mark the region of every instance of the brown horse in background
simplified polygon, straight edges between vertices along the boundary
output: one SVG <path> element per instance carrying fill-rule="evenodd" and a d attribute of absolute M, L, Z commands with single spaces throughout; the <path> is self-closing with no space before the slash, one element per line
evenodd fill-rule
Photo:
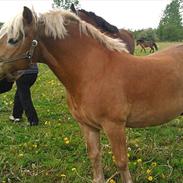
<path fill-rule="evenodd" d="M 152 53 L 156 50 L 157 51 L 158 50 L 158 46 L 157 45 L 154 41 L 150 40 L 138 39 L 136 42 L 137 47 L 139 45 L 140 45 L 142 49 L 141 48 L 141 53 L 143 49 L 146 54 L 146 49 L 144 48 L 150 48 L 150 53 Z"/>
<path fill-rule="evenodd" d="M 100 31 L 105 33 L 109 36 L 113 38 L 118 38 L 122 40 L 126 45 L 129 52 L 129 53 L 133 54 L 134 53 L 135 45 L 135 41 L 133 35 L 130 31 L 123 29 L 118 29 L 116 26 L 112 25 L 105 20 L 101 17 L 96 15 L 95 13 L 91 12 L 89 12 L 83 9 L 77 10 L 75 8 L 73 4 L 72 4 L 70 9 L 76 14 L 83 20 L 91 24 L 97 28 L 101 30 Z"/>
<path fill-rule="evenodd" d="M 93 172 L 93 183 L 105 183 L 104 175 L 102 166 L 100 142 L 100 131 L 103 129 L 109 140 L 114 157 L 122 179 L 124 183 L 133 183 L 128 166 L 127 148 L 125 130 L 126 127 L 137 128 L 159 125 L 171 120 L 182 113 L 183 105 L 183 45 L 176 45 L 165 50 L 147 56 L 139 57 L 129 54 L 125 46 L 121 41 L 108 37 L 90 24 L 87 23 L 71 12 L 62 10 L 53 10 L 49 12 L 41 14 L 37 17 L 30 9 L 24 7 L 23 13 L 17 16 L 10 22 L 5 24 L 0 32 L 0 79 L 6 75 L 21 69 L 26 69 L 30 64 L 38 61 L 47 64 L 66 88 L 70 112 L 78 122 L 84 134 L 87 146 L 88 153 L 92 164 Z"/>

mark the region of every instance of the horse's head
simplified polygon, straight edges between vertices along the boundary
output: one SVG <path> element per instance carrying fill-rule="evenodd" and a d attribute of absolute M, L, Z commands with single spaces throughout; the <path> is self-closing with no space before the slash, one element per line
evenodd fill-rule
<path fill-rule="evenodd" d="M 75 7 L 73 3 L 70 8 L 71 12 L 72 12 L 79 16 L 80 18 L 88 23 L 89 23 L 95 26 L 96 27 L 98 27 L 98 25 L 93 17 L 91 17 L 90 13 L 92 12 L 88 12 L 82 9 L 78 10 L 77 11 Z"/>
<path fill-rule="evenodd" d="M 137 40 L 136 41 L 136 46 L 137 46 L 144 43 L 144 40 L 143 39 L 139 39 Z"/>
<path fill-rule="evenodd" d="M 37 45 L 37 41 L 33 41 L 35 38 L 36 22 L 36 18 L 34 14 L 29 8 L 25 7 L 24 6 L 23 12 L 15 17 L 10 21 L 4 24 L 0 31 L 0 78 L 12 76 L 18 70 L 26 69 L 29 65 L 33 55 L 34 49 Z"/>
<path fill-rule="evenodd" d="M 113 25 L 112 25 L 105 20 L 101 17 L 96 15 L 95 13 L 91 12 L 89 12 L 83 9 L 77 10 L 75 8 L 73 4 L 72 4 L 70 8 L 73 13 L 77 14 L 80 18 L 88 23 L 89 23 L 101 30 L 101 32 L 106 32 L 111 34 L 115 34 L 120 32 L 119 31 L 117 27 Z"/>
<path fill-rule="evenodd" d="M 136 40 L 136 45 L 137 47 L 140 43 L 140 41 L 138 40 Z"/>

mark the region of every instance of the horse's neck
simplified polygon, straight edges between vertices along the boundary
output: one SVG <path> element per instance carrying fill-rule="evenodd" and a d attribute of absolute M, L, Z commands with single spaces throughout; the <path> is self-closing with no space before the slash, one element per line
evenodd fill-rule
<path fill-rule="evenodd" d="M 79 17 L 83 20 L 90 24 L 91 24 L 96 27 L 99 28 L 97 24 L 92 18 L 88 17 L 89 16 L 84 13 L 79 11 L 78 14 Z"/>
<path fill-rule="evenodd" d="M 42 54 L 46 63 L 56 75 L 62 82 L 68 90 L 75 91 L 81 83 L 87 82 L 86 80 L 90 79 L 100 72 L 100 70 L 103 66 L 106 55 L 106 48 L 102 48 L 102 46 L 95 40 L 89 37 L 84 35 L 80 36 L 75 33 L 71 36 L 66 36 L 65 39 L 59 40 L 60 39 L 54 40 L 49 38 L 42 40 Z"/>

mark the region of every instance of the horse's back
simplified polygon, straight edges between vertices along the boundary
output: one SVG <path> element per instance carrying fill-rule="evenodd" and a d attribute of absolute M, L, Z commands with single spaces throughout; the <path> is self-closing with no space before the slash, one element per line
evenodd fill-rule
<path fill-rule="evenodd" d="M 183 68 L 183 45 L 177 45 L 150 55 L 149 56 L 139 57 L 130 56 L 124 60 L 121 60 L 126 64 L 120 64 L 124 66 L 123 73 L 123 92 L 126 96 L 130 105 L 130 110 L 127 123 L 127 126 L 132 127 L 141 127 L 153 125 L 157 125 L 168 121 L 172 119 L 181 113 L 183 108 Z"/>

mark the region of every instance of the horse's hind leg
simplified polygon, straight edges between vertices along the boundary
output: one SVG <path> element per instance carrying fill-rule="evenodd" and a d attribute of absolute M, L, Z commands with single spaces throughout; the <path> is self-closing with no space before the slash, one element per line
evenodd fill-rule
<path fill-rule="evenodd" d="M 107 135 L 111 145 L 113 154 L 115 158 L 115 161 L 121 175 L 121 177 L 123 181 L 123 183 L 131 183 L 133 182 L 128 168 L 128 163 L 127 150 L 126 143 L 125 130 L 125 126 L 120 125 L 112 122 L 107 122 L 103 127 L 106 134 Z"/>
<path fill-rule="evenodd" d="M 154 53 L 154 48 L 152 47 L 150 47 L 150 53 Z"/>
<path fill-rule="evenodd" d="M 101 160 L 100 147 L 100 132 L 99 130 L 88 126 L 80 125 L 82 132 L 83 130 L 85 140 L 86 142 L 88 154 L 92 164 L 93 172 L 93 183 L 105 183 L 103 171 L 102 166 Z"/>

